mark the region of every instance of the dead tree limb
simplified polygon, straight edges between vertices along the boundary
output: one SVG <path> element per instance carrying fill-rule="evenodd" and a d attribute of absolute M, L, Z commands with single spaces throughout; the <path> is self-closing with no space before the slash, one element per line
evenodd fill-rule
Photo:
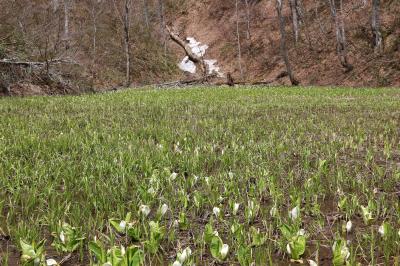
<path fill-rule="evenodd" d="M 62 59 L 58 59 L 48 60 L 47 62 L 43 62 L 25 61 L 17 61 L 13 59 L 2 59 L 1 61 L 0 59 L 0 64 L 11 65 L 21 66 L 28 67 L 43 67 L 47 65 L 48 64 L 78 64 L 77 62 L 70 60 Z"/>
<path fill-rule="evenodd" d="M 0 60 L 0 64 L 13 65 L 29 67 L 39 66 L 43 66 L 47 63 L 41 62 L 31 62 L 13 61 L 5 59 L 2 60 Z"/>
<path fill-rule="evenodd" d="M 214 74 L 210 74 L 212 75 L 207 75 L 206 78 L 197 78 L 184 80 L 180 80 L 169 82 L 158 84 L 157 84 L 153 86 L 160 87 L 181 87 L 185 86 L 192 85 L 204 84 L 207 80 L 211 78 L 215 78 L 217 76 Z"/>
<path fill-rule="evenodd" d="M 203 77 L 203 79 L 207 79 L 207 71 L 206 66 L 202 57 L 197 55 L 193 52 L 191 48 L 186 41 L 185 41 L 177 34 L 171 31 L 171 29 L 167 26 L 166 25 L 166 29 L 171 39 L 176 43 L 182 48 L 184 49 L 185 53 L 192 62 L 193 62 L 200 67 Z"/>
<path fill-rule="evenodd" d="M 197 64 L 198 62 L 199 64 L 202 60 L 201 57 L 197 56 L 194 52 L 193 54 L 191 47 L 188 44 L 188 43 L 183 40 L 182 39 L 179 35 L 171 31 L 169 27 L 167 26 L 166 25 L 166 30 L 167 30 L 170 36 L 170 38 L 182 48 L 183 48 L 186 54 L 189 58 L 192 61 Z"/>

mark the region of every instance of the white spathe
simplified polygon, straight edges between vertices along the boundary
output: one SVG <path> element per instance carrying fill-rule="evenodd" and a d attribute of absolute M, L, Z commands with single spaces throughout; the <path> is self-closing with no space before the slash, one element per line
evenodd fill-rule
<path fill-rule="evenodd" d="M 276 207 L 277 206 L 273 206 L 270 210 L 270 215 L 271 217 L 275 217 L 277 215 L 278 211 Z"/>
<path fill-rule="evenodd" d="M 224 260 L 226 257 L 229 251 L 229 246 L 227 244 L 223 244 L 221 249 L 220 252 L 221 258 Z"/>
<path fill-rule="evenodd" d="M 240 205 L 239 203 L 234 203 L 233 210 L 233 214 L 236 215 L 239 209 Z"/>
<path fill-rule="evenodd" d="M 150 207 L 146 205 L 141 205 L 139 209 L 142 214 L 147 217 L 151 211 Z"/>
<path fill-rule="evenodd" d="M 63 244 L 65 244 L 65 236 L 63 231 L 61 231 L 60 235 L 60 239 Z"/>
<path fill-rule="evenodd" d="M 119 226 L 121 230 L 125 230 L 127 223 L 126 221 L 122 220 L 119 225 Z"/>
<path fill-rule="evenodd" d="M 301 229 L 297 232 L 297 236 L 304 236 L 305 234 L 305 230 L 304 229 Z"/>
<path fill-rule="evenodd" d="M 308 260 L 310 266 L 318 266 L 318 264 L 313 260 Z"/>
<path fill-rule="evenodd" d="M 182 266 L 182 265 L 179 261 L 175 261 L 172 265 L 173 266 Z"/>
<path fill-rule="evenodd" d="M 385 236 L 385 232 L 386 234 L 385 230 L 386 231 L 383 223 L 379 228 L 378 231 L 379 233 L 382 237 Z"/>
<path fill-rule="evenodd" d="M 291 248 L 289 244 L 287 244 L 286 247 L 287 252 L 290 256 L 291 252 Z"/>
<path fill-rule="evenodd" d="M 170 179 L 172 181 L 174 181 L 178 175 L 177 173 L 173 172 L 172 174 L 171 172 Z"/>
<path fill-rule="evenodd" d="M 59 265 L 58 264 L 54 259 L 47 259 L 46 261 L 46 265 L 49 266 Z"/>
<path fill-rule="evenodd" d="M 289 213 L 289 217 L 293 220 L 295 220 L 299 217 L 300 213 L 300 209 L 299 206 L 294 207 Z"/>
<path fill-rule="evenodd" d="M 161 208 L 161 214 L 162 216 L 165 215 L 165 214 L 168 210 L 168 205 L 167 204 L 163 204 Z"/>
<path fill-rule="evenodd" d="M 350 233 L 352 229 L 352 225 L 353 227 L 352 222 L 350 219 L 346 224 L 346 229 L 347 233 Z"/>
<path fill-rule="evenodd" d="M 188 258 L 189 257 L 191 256 L 192 252 L 190 248 L 188 247 L 184 249 L 180 255 L 178 252 L 178 257 L 177 255 L 178 260 L 180 263 L 184 263 Z"/>
<path fill-rule="evenodd" d="M 216 207 L 214 207 L 213 210 L 214 215 L 217 217 L 219 217 L 220 213 L 220 208 Z"/>
<path fill-rule="evenodd" d="M 341 250 L 341 254 L 346 260 L 347 261 L 350 256 L 350 252 L 347 246 L 343 246 L 343 248 Z"/>

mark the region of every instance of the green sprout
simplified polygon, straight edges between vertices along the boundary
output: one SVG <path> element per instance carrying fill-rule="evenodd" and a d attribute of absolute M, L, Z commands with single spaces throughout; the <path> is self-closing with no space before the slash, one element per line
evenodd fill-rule
<path fill-rule="evenodd" d="M 284 224 L 280 228 L 281 233 L 285 240 L 286 244 L 286 251 L 291 258 L 295 260 L 299 260 L 304 253 L 306 248 L 306 238 L 304 230 L 302 229 L 299 230 L 297 226 Z"/>
<path fill-rule="evenodd" d="M 75 251 L 81 246 L 83 245 L 83 241 L 85 238 L 80 232 L 77 228 L 73 227 L 67 223 L 62 223 L 60 222 L 56 232 L 51 233 L 53 234 L 54 240 L 52 244 L 56 249 L 57 251 L 71 253 Z"/>
<path fill-rule="evenodd" d="M 20 242 L 20 246 L 22 251 L 21 260 L 22 265 L 27 266 L 40 266 L 45 265 L 45 250 L 44 248 L 45 240 L 43 240 L 37 243 L 33 242 L 30 244 L 25 241 L 21 239 Z"/>

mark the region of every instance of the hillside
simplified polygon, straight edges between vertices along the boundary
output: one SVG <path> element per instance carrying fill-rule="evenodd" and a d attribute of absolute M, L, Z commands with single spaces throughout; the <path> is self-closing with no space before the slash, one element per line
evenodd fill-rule
<path fill-rule="evenodd" d="M 82 1 L 71 0 L 33 1 L 27 3 L 22 0 L 0 2 L 0 58 L 0 93 L 11 95 L 66 94 L 140 86 L 201 77 L 199 70 L 195 75 L 180 70 L 185 51 L 169 38 L 167 26 L 184 40 L 189 37 L 192 41 L 206 48 L 204 60 L 220 71 L 218 79 L 210 79 L 211 83 L 226 83 L 226 74 L 232 73 L 234 81 L 241 83 L 261 82 L 274 85 L 290 85 L 281 51 L 281 36 L 275 1 L 267 0 L 205 0 L 201 1 L 187 0 L 146 0 L 135 2 L 131 0 L 107 1 L 88 0 Z M 337 17 L 343 18 L 344 43 L 348 61 L 353 67 L 352 71 L 345 71 L 338 58 L 335 25 L 328 0 L 291 0 L 282 2 L 288 57 L 295 77 L 301 85 L 369 87 L 400 86 L 400 2 L 395 0 L 381 2 L 379 15 L 382 44 L 378 52 L 374 51 L 372 24 L 372 0 L 343 1 L 342 9 L 336 0 Z M 296 15 L 299 22 L 299 38 L 295 39 L 290 1 L 299 3 Z M 238 40 L 239 34 L 241 58 L 239 65 Z"/>
<path fill-rule="evenodd" d="M 289 5 L 285 5 L 284 12 L 288 39 L 289 57 L 293 66 L 295 75 L 303 85 L 377 86 L 400 86 L 400 15 L 400 3 L 396 1 L 383 1 L 381 13 L 384 42 L 384 52 L 379 55 L 375 55 L 372 43 L 371 20 L 371 0 L 364 6 L 361 1 L 344 1 L 344 21 L 348 47 L 348 54 L 349 60 L 354 67 L 353 71 L 346 73 L 341 66 L 337 57 L 335 33 L 327 1 L 316 1 L 304 0 L 304 22 L 300 29 L 300 39 L 296 45 L 294 41 Z M 208 51 L 212 57 L 216 58 L 225 72 L 233 72 L 235 77 L 240 79 L 237 45 L 235 3 L 230 1 L 207 0 L 209 1 L 189 1 L 184 10 L 173 23 L 183 35 L 194 37 L 210 46 Z M 278 21 L 275 8 L 275 1 L 249 1 L 250 17 L 250 39 L 245 38 L 247 34 L 246 7 L 243 0 L 239 7 L 240 32 L 242 49 L 242 62 L 244 70 L 243 78 L 248 81 L 261 80 L 272 80 L 285 69 L 284 63 L 280 54 L 279 44 L 280 40 Z M 289 84 L 287 79 L 277 80 L 277 84 Z"/>

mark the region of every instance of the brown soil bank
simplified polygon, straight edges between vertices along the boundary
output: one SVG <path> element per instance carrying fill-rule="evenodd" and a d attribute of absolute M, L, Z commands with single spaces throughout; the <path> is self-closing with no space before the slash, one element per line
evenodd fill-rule
<path fill-rule="evenodd" d="M 328 1 L 316 0 L 303 0 L 302 15 L 303 20 L 300 26 L 300 37 L 297 45 L 294 40 L 291 13 L 287 1 L 283 1 L 290 60 L 296 77 L 304 85 L 333 85 L 362 87 L 387 86 L 400 86 L 400 2 L 395 0 L 389 1 L 381 1 L 381 28 L 383 39 L 383 52 L 379 54 L 374 53 L 372 31 L 371 27 L 372 1 L 352 0 L 343 0 L 343 12 L 348 58 L 354 69 L 347 73 L 340 64 L 336 51 L 336 41 L 334 23 L 331 16 Z M 199 41 L 209 45 L 208 56 L 217 59 L 219 64 L 225 73 L 232 72 L 235 78 L 249 81 L 260 80 L 273 80 L 286 69 L 280 54 L 280 37 L 277 17 L 275 7 L 275 1 L 265 0 L 248 0 L 249 5 L 247 14 L 245 1 L 239 1 L 239 32 L 241 45 L 243 77 L 241 77 L 239 68 L 235 4 L 234 0 L 221 1 L 217 0 L 194 1 L 188 0 L 182 8 L 179 16 L 171 23 L 184 36 L 193 36 Z M 289 84 L 288 78 L 277 79 L 276 84 Z M 246 21 L 249 13 L 249 25 Z"/>
<path fill-rule="evenodd" d="M 131 87 L 188 78 L 199 78 L 177 71 L 177 65 L 184 55 L 183 50 L 170 40 L 166 40 L 165 23 L 182 37 L 193 37 L 198 41 L 209 46 L 205 59 L 215 59 L 224 74 L 231 73 L 235 82 L 270 83 L 274 85 L 290 85 L 289 79 L 285 73 L 286 68 L 281 55 L 279 24 L 274 0 L 148 0 L 150 15 L 149 26 L 143 27 L 143 7 L 137 4 L 132 12 L 131 39 Z M 86 21 L 89 1 L 74 1 L 74 7 L 71 11 L 72 48 L 64 52 L 64 41 L 59 39 L 64 9 L 58 9 L 50 21 L 52 26 L 43 21 L 35 26 L 35 18 L 47 9 L 42 6 L 31 6 L 35 11 L 17 19 L 15 15 L 28 8 L 14 6 L 12 1 L 4 1 L 0 9 L 0 33 L 5 36 L 0 38 L 0 95 L 18 96 L 52 94 L 70 94 L 105 90 L 125 86 L 125 61 L 119 16 L 113 5 L 106 0 L 96 4 L 95 8 L 99 8 L 98 26 L 99 30 L 96 45 L 92 44 L 92 22 Z M 335 0 L 338 16 L 343 18 L 347 59 L 353 67 L 351 71 L 347 71 L 341 66 L 337 53 L 335 22 L 332 18 L 328 0 L 296 0 L 300 4 L 299 17 L 299 37 L 296 43 L 292 23 L 292 13 L 287 0 L 282 1 L 289 59 L 296 79 L 300 81 L 300 85 L 367 87 L 400 87 L 400 0 L 381 0 L 380 21 L 383 43 L 381 53 L 374 52 L 372 24 L 372 0 Z M 14 58 L 44 62 L 49 59 L 67 59 L 74 64 L 55 64 L 51 66 L 12 65 L 2 61 Z M 49 47 L 54 47 L 54 52 L 49 55 L 41 50 L 48 34 L 32 34 L 38 30 L 49 30 L 53 39 Z M 165 12 L 160 12 L 159 3 L 164 3 Z M 23 21 L 25 30 L 21 32 L 19 20 Z M 239 46 L 240 42 L 241 60 L 239 60 Z M 26 41 L 34 37 L 34 41 Z"/>

